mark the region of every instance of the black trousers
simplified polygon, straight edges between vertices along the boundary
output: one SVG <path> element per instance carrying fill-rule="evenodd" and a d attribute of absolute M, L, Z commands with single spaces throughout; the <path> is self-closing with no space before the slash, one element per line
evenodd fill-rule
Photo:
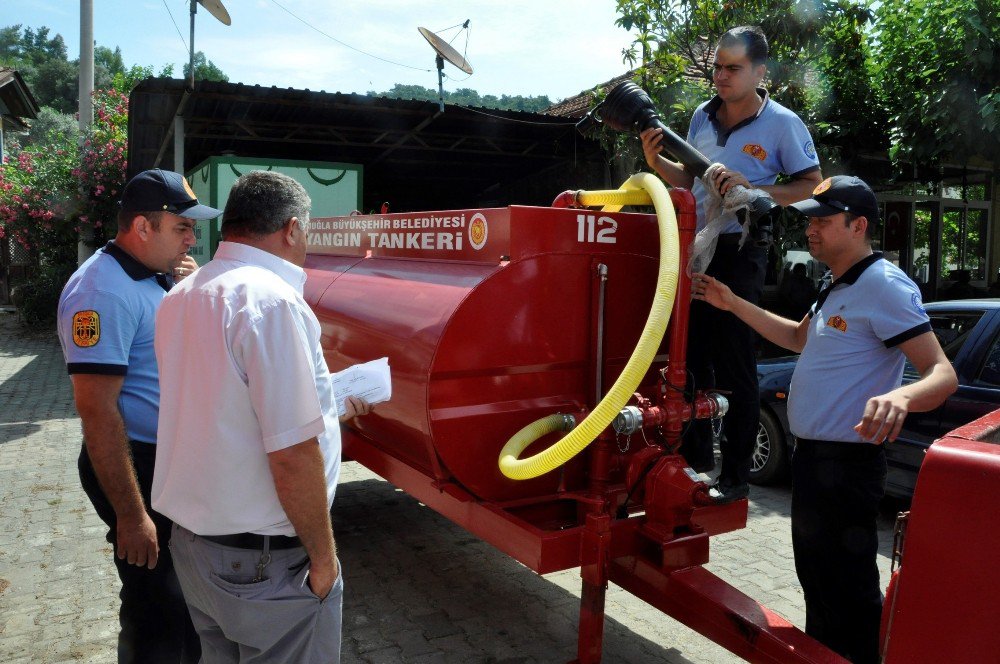
<path fill-rule="evenodd" d="M 878 445 L 799 440 L 793 453 L 792 536 L 796 572 L 804 592 L 806 608 L 806 633 L 853 662 L 878 664 L 878 644 L 882 604 L 877 557 L 878 548 L 877 519 L 879 503 L 884 494 L 886 475 L 885 447 Z"/>
<path fill-rule="evenodd" d="M 688 368 L 696 390 L 715 388 L 729 392 L 729 410 L 724 420 L 724 438 L 721 444 L 722 457 L 720 483 L 741 484 L 748 482 L 751 461 L 759 425 L 759 400 L 755 345 L 757 333 L 731 313 L 719 310 L 704 302 L 692 300 L 688 344 Z M 766 267 L 766 252 L 748 241 L 741 250 L 736 244 L 737 234 L 722 235 L 706 273 L 730 287 L 736 295 L 758 305 L 762 296 Z M 700 472 L 714 467 L 711 422 L 706 420 L 694 420 L 686 433 L 680 451 L 690 465 Z"/>
<path fill-rule="evenodd" d="M 139 486 L 147 511 L 156 526 L 159 549 L 158 563 L 154 569 L 132 565 L 118 558 L 116 549 L 113 558 L 122 584 L 119 620 L 121 628 L 118 641 L 118 660 L 120 664 L 196 663 L 200 657 L 200 642 L 194 630 L 168 548 L 172 523 L 165 517 L 153 511 L 150 506 L 155 453 L 155 445 L 131 440 L 130 445 Z M 100 487 L 85 445 L 79 457 L 78 466 L 82 485 L 98 515 L 109 526 L 107 541 L 117 548 L 116 513 Z"/>

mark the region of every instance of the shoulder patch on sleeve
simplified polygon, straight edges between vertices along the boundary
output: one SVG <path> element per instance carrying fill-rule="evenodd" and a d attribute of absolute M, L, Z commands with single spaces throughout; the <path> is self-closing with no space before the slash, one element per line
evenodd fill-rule
<path fill-rule="evenodd" d="M 914 308 L 915 309 L 925 315 L 926 315 L 926 310 L 922 304 L 921 296 L 917 293 L 913 293 L 911 296 L 911 303 Z"/>
<path fill-rule="evenodd" d="M 807 157 L 811 159 L 815 159 L 817 155 L 815 147 L 813 141 L 809 140 L 804 143 L 803 148 L 804 152 Z"/>
<path fill-rule="evenodd" d="M 83 310 L 75 313 L 72 320 L 72 331 L 73 341 L 76 346 L 85 348 L 94 346 L 100 341 L 100 318 L 98 312 L 91 310 Z"/>

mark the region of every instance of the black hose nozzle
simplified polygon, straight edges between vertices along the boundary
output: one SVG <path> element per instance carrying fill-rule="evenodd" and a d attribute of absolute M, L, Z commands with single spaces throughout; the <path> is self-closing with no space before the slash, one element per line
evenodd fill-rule
<path fill-rule="evenodd" d="M 627 81 L 615 87 L 604 100 L 584 116 L 577 124 L 577 129 L 582 133 L 588 132 L 601 123 L 621 132 L 634 131 L 638 133 L 650 128 L 659 128 L 662 132 L 662 148 L 685 167 L 686 171 L 698 179 L 703 176 L 711 163 L 703 154 L 674 132 L 662 122 L 651 99 L 645 91 L 634 83 Z M 782 209 L 770 196 L 756 197 L 740 217 L 740 223 L 750 223 L 754 242 L 760 246 L 767 246 L 771 241 L 774 223 L 780 215 Z"/>

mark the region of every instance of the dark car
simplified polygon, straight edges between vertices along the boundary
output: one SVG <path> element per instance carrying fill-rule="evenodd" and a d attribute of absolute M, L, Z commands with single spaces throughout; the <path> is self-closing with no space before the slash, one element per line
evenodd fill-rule
<path fill-rule="evenodd" d="M 906 498 L 912 497 L 918 472 L 927 448 L 937 439 L 956 428 L 1000 407 L 1000 298 L 933 302 L 925 305 L 933 330 L 957 373 L 960 387 L 938 409 L 924 413 L 909 413 L 897 440 L 886 445 L 888 469 L 886 494 Z M 762 361 L 757 364 L 760 387 L 760 425 L 751 470 L 751 482 L 762 484 L 773 483 L 787 476 L 790 453 L 795 440 L 788 428 L 786 408 L 789 385 L 797 356 Z M 919 378 L 918 371 L 907 361 L 904 371 L 903 383 L 911 382 Z"/>

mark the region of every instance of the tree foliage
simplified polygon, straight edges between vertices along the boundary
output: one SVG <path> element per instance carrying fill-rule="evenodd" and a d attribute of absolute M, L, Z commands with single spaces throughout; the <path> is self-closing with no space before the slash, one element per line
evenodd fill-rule
<path fill-rule="evenodd" d="M 962 164 L 977 156 L 996 161 L 1000 152 L 1000 4 L 995 0 L 884 0 L 877 12 L 877 44 L 873 67 L 877 86 L 881 91 L 891 127 L 891 156 L 920 163 L 938 163 L 949 160 Z"/>
<path fill-rule="evenodd" d="M 77 238 L 86 237 L 93 246 L 100 246 L 113 232 L 118 200 L 125 183 L 127 112 L 128 94 L 137 82 L 153 74 L 153 67 L 126 66 L 119 49 L 95 48 L 94 124 L 82 138 L 72 113 L 76 107 L 78 63 L 68 61 L 61 37 L 50 38 L 48 28 L 23 30 L 18 25 L 0 28 L 0 63 L 17 67 L 42 107 L 29 132 L 19 137 L 8 135 L 9 152 L 0 166 L 0 235 L 19 245 L 36 260 L 35 272 L 18 289 L 19 314 L 28 324 L 39 324 L 52 317 L 61 287 L 76 265 Z M 167 66 L 159 74 L 169 76 L 173 67 Z"/>
<path fill-rule="evenodd" d="M 76 111 L 78 92 L 78 64 L 67 59 L 67 48 L 61 35 L 49 36 L 50 29 L 42 26 L 37 31 L 29 27 L 22 30 L 21 24 L 0 28 L 0 65 L 16 67 L 40 106 L 49 106 L 63 113 Z"/>
<path fill-rule="evenodd" d="M 50 36 L 50 29 L 46 27 L 35 29 L 17 24 L 0 28 L 0 66 L 10 66 L 17 69 L 40 106 L 52 108 L 61 113 L 74 114 L 78 109 L 79 83 L 79 59 L 68 59 L 66 44 L 61 35 Z M 94 51 L 94 89 L 120 89 L 122 81 L 131 82 L 132 86 L 144 77 L 153 75 L 153 68 L 125 64 L 120 48 L 97 45 Z M 203 52 L 196 52 L 195 57 L 195 71 L 197 80 L 228 81 L 228 76 L 212 62 L 207 60 Z M 169 77 L 173 75 L 173 65 L 165 65 L 157 75 Z M 183 73 L 187 76 L 189 66 L 185 64 Z"/>
<path fill-rule="evenodd" d="M 50 141 L 53 134 L 68 137 L 71 143 L 76 144 L 79 131 L 79 122 L 73 115 L 59 112 L 50 107 L 42 107 L 35 119 L 31 121 L 29 131 L 18 142 L 25 147 L 36 145 L 43 145 Z"/>
<path fill-rule="evenodd" d="M 16 299 L 22 320 L 31 326 L 47 322 L 52 318 L 61 288 L 76 266 L 78 237 L 89 237 L 93 247 L 103 244 L 115 231 L 113 222 L 125 180 L 126 154 L 127 96 L 113 89 L 96 91 L 94 95 L 95 119 L 80 150 L 77 145 L 76 126 L 53 121 L 42 138 L 24 147 L 16 146 L 0 166 L 0 235 L 19 245 L 38 262 L 27 282 L 19 285 Z"/>
<path fill-rule="evenodd" d="M 194 59 L 195 81 L 218 81 L 225 82 L 229 81 L 229 77 L 218 67 L 211 61 L 207 59 L 203 51 L 197 51 L 194 55 Z M 186 80 L 190 77 L 190 63 L 186 62 L 183 67 L 183 75 Z"/>
<path fill-rule="evenodd" d="M 477 91 L 467 88 L 460 88 L 453 92 L 444 91 L 443 97 L 445 102 L 451 104 L 531 112 L 539 112 L 549 107 L 553 104 L 548 96 L 494 95 L 480 95 Z M 418 85 L 406 85 L 397 83 L 390 90 L 383 92 L 368 91 L 368 95 L 373 96 L 430 101 L 438 101 L 438 91 Z"/>

